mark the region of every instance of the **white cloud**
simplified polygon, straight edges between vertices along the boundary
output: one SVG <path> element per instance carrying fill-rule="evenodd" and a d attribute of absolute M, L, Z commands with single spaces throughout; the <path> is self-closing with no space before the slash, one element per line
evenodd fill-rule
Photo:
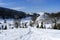
<path fill-rule="evenodd" d="M 4 2 L 0 2 L 0 7 L 5 7 L 16 10 L 24 10 L 26 8 L 24 7 L 16 6 L 16 3 L 14 2 L 10 2 L 6 3 Z"/>
<path fill-rule="evenodd" d="M 0 5 L 0 6 L 7 5 L 9 4 L 1 2 Z"/>
<path fill-rule="evenodd" d="M 24 7 L 13 7 L 15 8 L 10 8 L 16 10 L 21 10 L 26 8 Z"/>
<path fill-rule="evenodd" d="M 0 2 L 0 6 L 5 7 L 12 6 L 14 4 L 10 2 L 9 3 L 1 2 Z"/>

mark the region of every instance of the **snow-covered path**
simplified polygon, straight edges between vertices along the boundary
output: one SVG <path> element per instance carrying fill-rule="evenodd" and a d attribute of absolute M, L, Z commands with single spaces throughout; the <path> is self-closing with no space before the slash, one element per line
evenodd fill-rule
<path fill-rule="evenodd" d="M 18 28 L 20 29 L 15 29 L 3 30 L 4 31 L 0 30 L 1 33 L 0 34 L 0 40 L 60 40 L 60 30 L 47 29 L 42 29 L 32 28 L 28 29 L 30 28 Z"/>

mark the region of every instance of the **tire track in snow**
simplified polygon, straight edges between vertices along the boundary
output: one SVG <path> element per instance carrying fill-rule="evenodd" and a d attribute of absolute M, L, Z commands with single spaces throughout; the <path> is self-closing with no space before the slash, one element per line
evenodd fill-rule
<path fill-rule="evenodd" d="M 33 33 L 30 28 L 28 33 L 21 36 L 20 37 L 21 40 L 28 40 L 31 36 L 31 34 Z"/>

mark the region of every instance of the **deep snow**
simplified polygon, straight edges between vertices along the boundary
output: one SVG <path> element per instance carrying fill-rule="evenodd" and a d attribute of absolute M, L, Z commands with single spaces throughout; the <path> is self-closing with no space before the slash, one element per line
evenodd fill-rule
<path fill-rule="evenodd" d="M 34 28 L 30 28 L 32 27 L 28 28 L 24 28 L 12 29 L 4 30 L 0 30 L 0 40 L 60 40 L 60 30 L 47 29 Z"/>

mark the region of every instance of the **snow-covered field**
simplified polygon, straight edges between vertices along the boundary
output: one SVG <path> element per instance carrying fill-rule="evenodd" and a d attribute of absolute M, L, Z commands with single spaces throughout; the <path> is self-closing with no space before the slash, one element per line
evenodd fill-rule
<path fill-rule="evenodd" d="M 12 29 L 4 30 L 0 30 L 0 40 L 60 40 L 60 30 L 47 29 L 34 28 L 19 28 L 17 29 Z"/>

